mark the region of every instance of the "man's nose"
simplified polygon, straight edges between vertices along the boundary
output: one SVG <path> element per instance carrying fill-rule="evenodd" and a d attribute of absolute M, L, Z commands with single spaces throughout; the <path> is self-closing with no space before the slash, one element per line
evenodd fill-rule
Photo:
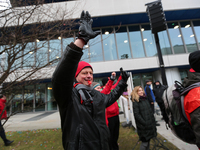
<path fill-rule="evenodd" d="M 87 76 L 88 77 L 92 77 L 92 74 L 88 73 Z"/>

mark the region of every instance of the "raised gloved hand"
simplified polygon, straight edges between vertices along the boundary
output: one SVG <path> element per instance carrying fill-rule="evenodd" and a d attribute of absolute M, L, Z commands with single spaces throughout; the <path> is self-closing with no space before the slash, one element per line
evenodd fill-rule
<path fill-rule="evenodd" d="M 122 67 L 121 66 L 120 70 L 122 78 L 126 83 L 130 75 L 125 71 L 124 72 Z"/>
<path fill-rule="evenodd" d="M 102 32 L 100 31 L 95 31 L 95 33 L 92 29 L 92 25 L 93 21 L 91 18 L 91 16 L 87 10 L 86 12 L 86 14 L 83 10 L 80 17 L 80 25 L 78 35 L 78 39 L 81 39 L 85 41 L 85 44 L 87 44 L 87 43 L 90 39 L 94 38 Z"/>
<path fill-rule="evenodd" d="M 110 79 L 113 81 L 116 79 L 116 73 L 114 72 L 112 72 Z"/>

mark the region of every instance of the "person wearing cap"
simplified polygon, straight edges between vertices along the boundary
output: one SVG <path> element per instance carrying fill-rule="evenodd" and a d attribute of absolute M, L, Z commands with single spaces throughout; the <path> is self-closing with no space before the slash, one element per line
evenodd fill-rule
<path fill-rule="evenodd" d="M 196 88 L 190 90 L 184 99 L 184 109 L 187 117 L 191 125 L 195 135 L 196 139 L 196 144 L 199 149 L 200 150 L 200 87 L 196 87 Z M 200 82 L 200 50 L 199 50 L 189 54 L 189 63 L 191 67 L 191 68 L 188 73 L 188 77 L 184 78 L 183 84 L 185 87 L 190 86 L 190 85 L 195 83 Z"/>
<path fill-rule="evenodd" d="M 53 93 L 56 101 L 58 105 L 61 119 L 62 139 L 63 148 L 66 150 L 94 150 L 109 150 L 109 131 L 107 126 L 105 122 L 105 108 L 109 106 L 115 102 L 119 98 L 123 91 L 127 86 L 126 82 L 130 76 L 124 71 L 122 71 L 122 80 L 118 84 L 114 90 L 109 94 L 103 94 L 93 89 L 91 85 L 93 81 L 93 70 L 92 66 L 88 63 L 80 60 L 83 54 L 82 50 L 84 45 L 91 39 L 96 37 L 100 32 L 92 30 L 92 20 L 90 15 L 86 10 L 86 14 L 84 11 L 81 14 L 79 31 L 78 34 L 78 38 L 67 46 L 53 74 L 52 79 Z"/>
<path fill-rule="evenodd" d="M 106 108 L 106 115 L 108 119 L 108 125 L 110 133 L 110 138 L 111 136 L 110 141 L 111 142 L 110 145 L 112 150 L 118 150 L 119 148 L 118 144 L 119 130 L 120 123 L 119 118 L 119 107 L 117 101 L 110 106 Z M 102 79 L 103 87 L 102 86 L 103 90 L 104 90 L 111 81 L 110 81 L 108 77 L 106 77 Z M 122 78 L 122 76 L 120 75 L 117 81 L 113 86 L 112 84 L 111 90 L 115 89 L 115 88 Z M 114 81 L 114 79 L 112 82 L 113 85 Z M 112 79 L 112 76 L 111 77 Z"/>
<path fill-rule="evenodd" d="M 164 92 L 167 88 L 167 86 L 161 84 L 160 81 L 159 82 L 158 80 L 154 82 L 153 87 L 153 92 L 155 96 L 156 101 L 158 105 L 160 108 L 162 116 L 163 116 L 162 119 L 164 119 L 167 124 L 169 120 L 169 119 L 166 113 L 163 99 L 162 97 Z"/>
<path fill-rule="evenodd" d="M 5 132 L 3 126 L 1 122 L 1 120 L 6 119 L 7 119 L 7 113 L 5 109 L 4 109 L 6 105 L 5 106 L 6 101 L 6 97 L 4 95 L 0 94 L 0 117 L 1 115 L 0 123 L 0 136 L 4 142 L 5 146 L 9 146 L 10 144 L 14 142 L 15 141 L 11 141 L 6 138 Z"/>

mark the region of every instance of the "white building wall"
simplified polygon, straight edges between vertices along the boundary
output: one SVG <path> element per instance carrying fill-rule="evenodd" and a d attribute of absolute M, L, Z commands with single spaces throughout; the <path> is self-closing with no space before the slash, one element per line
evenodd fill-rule
<path fill-rule="evenodd" d="M 37 9 L 35 11 L 31 17 L 25 24 L 39 22 L 57 21 L 65 19 L 75 19 L 80 18 L 80 13 L 81 15 L 82 10 L 89 11 L 92 17 L 111 16 L 116 15 L 131 14 L 144 13 L 146 12 L 146 8 L 145 4 L 153 1 L 155 0 L 100 0 L 79 0 L 75 1 L 68 1 L 64 2 L 52 3 L 45 4 Z M 191 9 L 200 8 L 200 0 L 162 0 L 162 3 L 164 11 L 180 10 L 185 9 Z M 22 7 L 13 9 L 12 12 L 16 12 L 14 14 L 20 13 L 20 11 L 28 11 L 34 7 L 35 6 L 25 6 L 27 7 Z M 19 21 L 15 21 L 11 20 L 11 21 L 7 23 L 7 26 L 17 25 Z M 6 21 L 3 18 L 0 22 L 3 23 Z M 19 24 L 24 22 L 20 20 Z M 10 13 L 9 9 L 6 13 Z"/>
<path fill-rule="evenodd" d="M 166 70 L 165 68 L 166 75 L 168 86 L 169 86 L 173 85 L 175 80 L 179 81 L 180 82 L 181 82 L 181 78 L 178 68 L 167 68 Z M 160 70 L 156 71 L 153 73 L 154 81 L 159 80 L 162 84 L 162 80 Z"/>

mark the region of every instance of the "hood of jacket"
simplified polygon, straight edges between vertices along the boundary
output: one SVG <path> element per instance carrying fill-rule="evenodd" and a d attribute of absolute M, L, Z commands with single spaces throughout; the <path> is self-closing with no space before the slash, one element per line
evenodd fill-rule
<path fill-rule="evenodd" d="M 195 83 L 200 82 L 200 73 L 194 72 L 192 72 L 188 71 L 188 77 L 184 78 L 183 85 L 186 87 L 190 85 Z"/>

